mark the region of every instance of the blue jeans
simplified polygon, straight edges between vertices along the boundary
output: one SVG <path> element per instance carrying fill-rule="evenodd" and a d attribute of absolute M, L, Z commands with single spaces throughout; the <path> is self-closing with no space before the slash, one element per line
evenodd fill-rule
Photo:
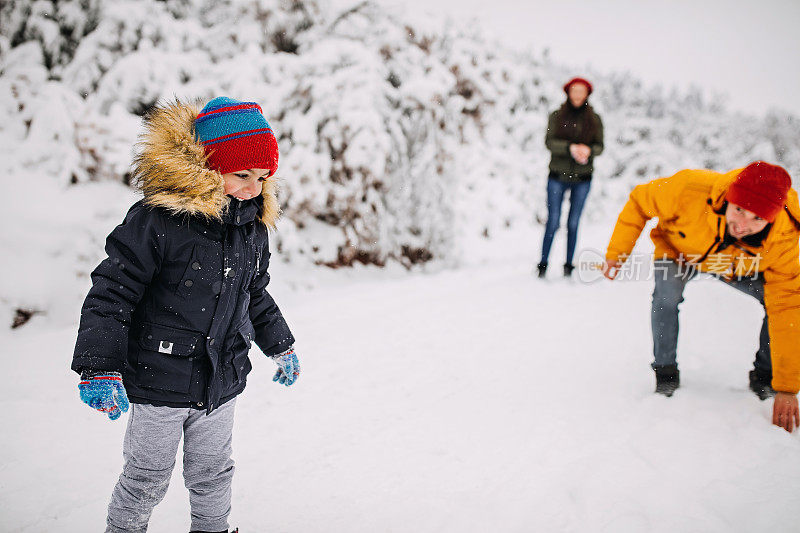
<path fill-rule="evenodd" d="M 683 299 L 683 292 L 687 283 L 697 275 L 697 271 L 679 267 L 673 260 L 656 260 L 654 264 L 655 287 L 653 294 L 651 320 L 654 345 L 654 358 L 653 369 L 676 364 L 676 351 L 679 331 L 678 308 Z M 769 378 L 772 374 L 769 333 L 768 328 L 768 318 L 766 310 L 760 334 L 759 345 L 753 368 L 759 373 Z M 759 277 L 755 279 L 748 278 L 728 280 L 717 278 L 728 285 L 757 299 L 764 306 L 763 278 Z"/>
<path fill-rule="evenodd" d="M 578 225 L 590 188 L 590 181 L 571 183 L 561 181 L 552 177 L 548 178 L 547 191 L 547 197 L 548 217 L 545 229 L 542 251 L 541 262 L 547 263 L 554 236 L 560 224 L 561 209 L 565 191 L 570 190 L 570 208 L 567 221 L 567 249 L 566 264 L 572 264 L 577 240 Z"/>

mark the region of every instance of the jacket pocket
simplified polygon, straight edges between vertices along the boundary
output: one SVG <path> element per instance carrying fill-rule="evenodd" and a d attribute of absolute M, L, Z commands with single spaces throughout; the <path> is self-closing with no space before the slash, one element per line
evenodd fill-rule
<path fill-rule="evenodd" d="M 187 394 L 191 383 L 193 361 L 200 352 L 198 347 L 202 346 L 203 333 L 152 324 L 144 324 L 138 339 L 139 349 L 136 371 L 136 383 L 143 387 L 158 389 Z"/>

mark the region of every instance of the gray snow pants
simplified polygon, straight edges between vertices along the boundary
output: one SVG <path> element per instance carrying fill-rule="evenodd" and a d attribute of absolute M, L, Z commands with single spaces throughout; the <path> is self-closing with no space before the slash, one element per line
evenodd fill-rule
<path fill-rule="evenodd" d="M 227 519 L 231 508 L 231 483 L 235 465 L 231 457 L 235 398 L 207 415 L 205 411 L 187 408 L 158 407 L 142 404 L 132 404 L 123 446 L 124 465 L 122 473 L 113 491 L 108 511 L 106 533 L 146 533 L 153 509 L 165 496 L 175 462 L 179 442 L 183 433 L 184 443 L 183 465 L 185 485 L 190 492 L 191 530 L 216 532 L 228 529 Z"/>

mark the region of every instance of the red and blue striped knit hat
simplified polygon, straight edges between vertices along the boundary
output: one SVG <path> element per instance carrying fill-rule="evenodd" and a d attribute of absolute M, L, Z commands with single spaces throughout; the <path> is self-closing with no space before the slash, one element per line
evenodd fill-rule
<path fill-rule="evenodd" d="M 195 134 L 199 142 L 203 145 L 208 156 L 207 166 L 223 174 L 252 168 L 269 169 L 271 176 L 277 170 L 279 152 L 276 138 L 270 126 L 263 115 L 261 107 L 253 102 L 244 102 L 226 97 L 216 97 L 206 104 L 195 120 Z"/>

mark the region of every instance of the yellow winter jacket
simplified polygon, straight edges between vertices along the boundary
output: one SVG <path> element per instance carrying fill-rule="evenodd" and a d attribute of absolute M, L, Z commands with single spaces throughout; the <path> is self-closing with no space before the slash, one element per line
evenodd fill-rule
<path fill-rule="evenodd" d="M 724 215 L 725 197 L 728 188 L 742 169 L 737 169 L 723 174 L 708 170 L 683 170 L 670 177 L 657 179 L 634 188 L 618 219 L 607 250 L 606 260 L 624 261 L 631 252 L 647 221 L 658 216 L 658 224 L 651 232 L 656 258 L 682 259 L 695 263 L 700 271 L 727 276 L 763 276 L 766 312 L 769 317 L 769 329 L 773 374 L 772 387 L 778 391 L 797 393 L 800 388 L 800 258 L 800 208 L 797 192 L 790 188 L 786 206 L 778 215 L 760 246 L 750 246 L 740 241 L 717 253 L 715 249 L 725 236 L 726 222 Z"/>

